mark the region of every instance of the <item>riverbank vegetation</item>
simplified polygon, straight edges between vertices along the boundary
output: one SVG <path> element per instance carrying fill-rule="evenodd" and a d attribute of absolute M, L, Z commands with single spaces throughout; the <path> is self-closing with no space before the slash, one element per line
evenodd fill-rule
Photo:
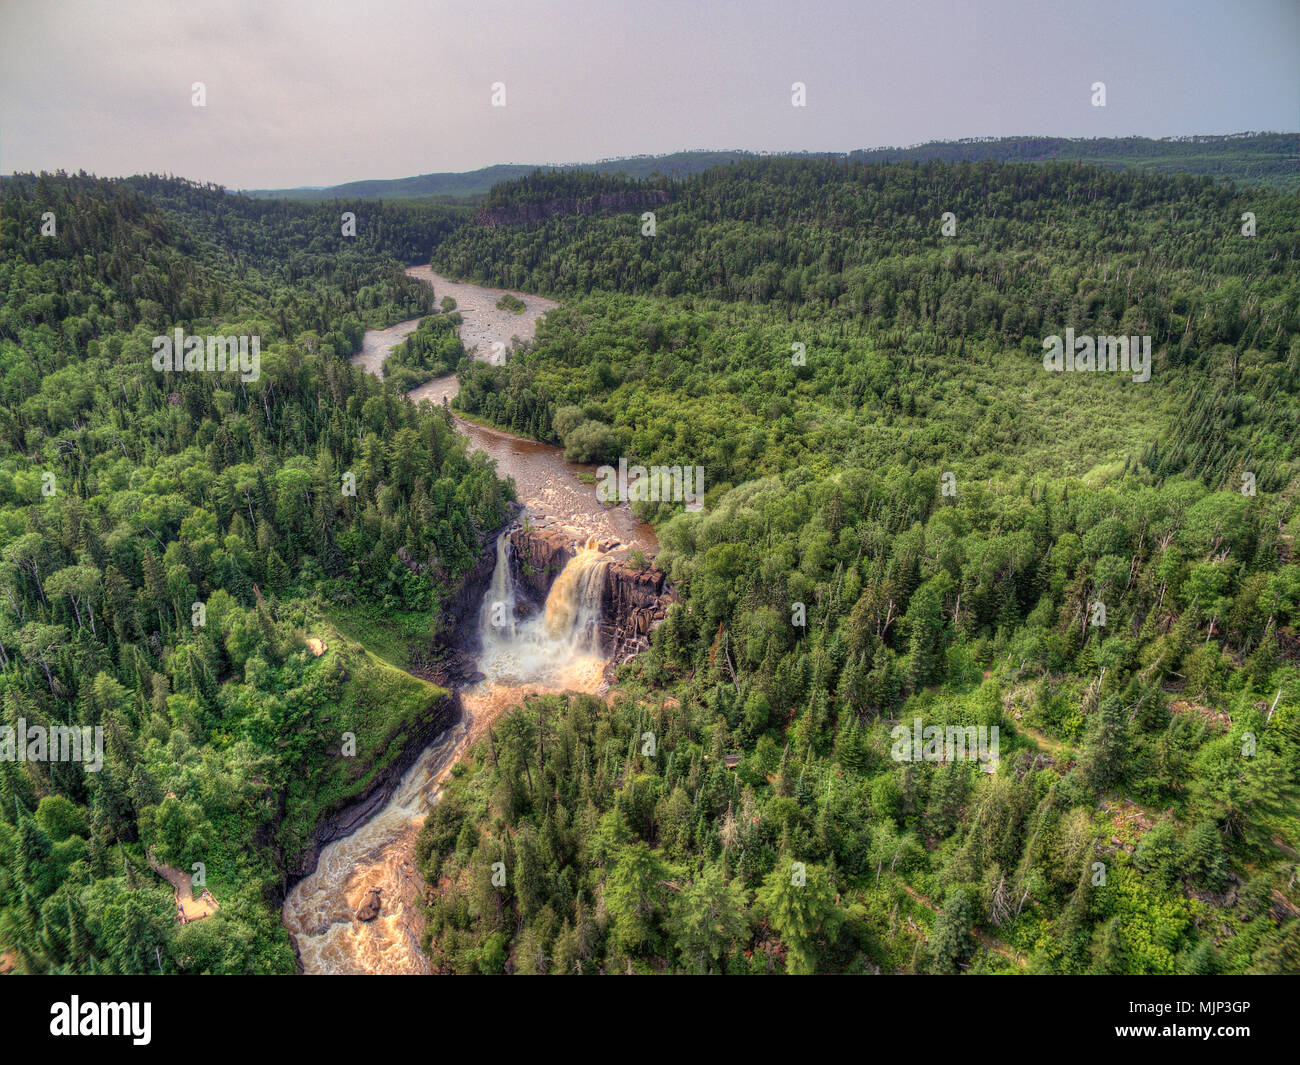
<path fill-rule="evenodd" d="M 357 797 L 436 708 L 443 692 L 386 666 L 320 624 L 327 607 L 418 610 L 435 619 L 451 585 L 479 556 L 479 534 L 503 521 L 509 496 L 483 459 L 470 457 L 445 412 L 416 410 L 391 387 L 348 363 L 365 330 L 428 312 L 428 289 L 405 277 L 401 266 L 457 219 L 445 209 L 359 208 L 356 239 L 340 236 L 338 205 L 298 207 L 247 201 L 213 188 L 158 177 L 113 183 L 84 176 L 17 176 L 4 182 L 0 283 L 0 701 L 4 725 L 102 729 L 104 764 L 97 772 L 78 762 L 0 760 L 0 944 L 24 972 L 292 972 L 295 960 L 274 903 L 323 813 Z M 187 333 L 260 336 L 257 375 L 154 371 L 151 339 L 179 327 Z M 200 867 L 222 903 L 218 914 L 182 927 L 174 922 L 171 888 L 147 868 L 150 851 L 189 873 Z M 307 633 L 323 636 L 330 649 L 318 658 L 304 644 Z M 345 732 L 355 737 L 355 757 L 344 754 Z"/>
<path fill-rule="evenodd" d="M 473 753 L 421 835 L 419 864 L 434 892 L 427 939 L 434 962 L 448 971 L 1263 973 L 1300 972 L 1300 568 L 1294 557 L 1300 331 L 1295 198 L 1193 178 L 1103 172 L 1086 166 L 898 165 L 772 160 L 721 168 L 674 187 L 649 239 L 635 214 L 565 217 L 526 225 L 464 226 L 434 252 L 435 269 L 566 300 L 504 367 L 468 366 L 458 404 L 508 429 L 564 445 L 599 432 L 603 451 L 647 464 L 704 464 L 709 493 L 703 513 L 652 504 L 664 567 L 682 596 L 607 708 L 589 699 L 531 701 Z M 1152 380 L 1113 373 L 1046 373 L 1041 341 L 1065 331 L 1152 337 Z M 923 724 L 1000 729 L 997 771 L 970 761 L 896 760 L 894 727 Z M 558 203 L 573 193 L 563 175 L 537 175 L 502 201 Z M 492 887 L 491 863 L 505 863 L 507 886 Z M 1244 212 L 1268 223 L 1243 236 Z M 942 235 L 943 212 L 956 216 L 956 236 Z"/>
<path fill-rule="evenodd" d="M 1022 137 L 980 138 L 851 151 L 847 157 L 851 161 L 875 164 L 934 161 L 948 163 L 990 161 L 1021 163 L 1075 161 L 1111 168 L 1222 176 L 1248 186 L 1267 185 L 1294 193 L 1300 184 L 1294 163 L 1294 135 L 1265 132 L 1152 139 L 1143 137 L 1099 138 Z M 465 199 L 490 198 L 505 185 L 515 185 L 538 168 L 509 163 L 463 173 L 437 173 L 408 178 L 357 182 L 335 187 L 249 191 L 251 197 L 297 200 L 402 200 L 440 196 Z M 697 150 L 656 155 L 644 155 L 566 168 L 634 179 L 686 178 L 719 166 L 759 158 L 754 152 Z M 825 153 L 790 153 L 787 158 L 825 158 Z"/>
<path fill-rule="evenodd" d="M 443 313 L 429 316 L 423 319 L 412 334 L 393 348 L 384 364 L 383 373 L 399 392 L 406 392 L 436 377 L 444 376 L 461 368 L 467 357 L 458 332 L 463 320 L 459 314 Z"/>

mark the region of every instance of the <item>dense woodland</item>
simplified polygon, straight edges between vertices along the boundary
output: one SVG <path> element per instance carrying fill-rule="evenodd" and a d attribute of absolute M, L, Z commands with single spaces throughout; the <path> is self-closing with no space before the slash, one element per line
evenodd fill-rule
<path fill-rule="evenodd" d="M 1300 328 L 1300 209 L 1292 197 L 1191 178 L 1105 172 L 1082 165 L 891 165 L 774 160 L 722 168 L 667 189 L 653 239 L 633 213 L 459 230 L 434 251 L 435 269 L 565 300 L 505 367 L 465 367 L 459 406 L 513 430 L 564 445 L 571 459 L 703 464 L 709 491 L 703 514 L 652 503 L 666 569 L 682 596 L 643 657 L 624 670 L 610 709 L 588 698 L 534 700 L 467 761 L 421 837 L 420 863 L 435 891 L 427 934 L 434 962 L 452 971 L 592 972 L 728 971 L 1175 973 L 1299 971 L 1300 567 L 1294 560 Z M 1070 326 L 1078 333 L 1152 335 L 1156 367 L 1146 384 L 1115 374 L 1046 374 L 1041 339 Z M 913 721 L 1001 727 L 1000 769 L 893 761 L 891 726 Z M 592 195 L 592 178 L 541 174 L 492 195 L 503 206 Z M 495 861 L 514 871 L 506 890 L 489 886 Z M 1244 211 L 1261 221 L 1255 238 L 1240 234 Z M 956 236 L 941 236 L 942 212 L 956 214 Z"/>
<path fill-rule="evenodd" d="M 702 464 L 708 493 L 703 513 L 648 504 L 679 601 L 610 697 L 530 698 L 465 757 L 419 838 L 417 860 L 430 889 L 426 944 L 436 968 L 458 972 L 1300 972 L 1300 567 L 1293 558 L 1300 367 L 1300 210 L 1294 196 L 1199 178 L 1052 165 L 761 159 L 667 180 L 549 172 L 495 188 L 483 206 L 504 211 L 626 193 L 656 203 L 656 236 L 643 237 L 641 212 L 566 214 L 525 225 L 484 225 L 463 205 L 257 201 L 176 179 L 20 175 L 4 182 L 0 271 L 0 722 L 102 725 L 106 765 L 0 761 L 0 952 L 25 972 L 292 972 L 294 956 L 274 905 L 320 814 L 359 794 L 443 692 L 385 663 L 445 624 L 444 598 L 505 516 L 512 494 L 482 457 L 469 458 L 445 411 L 413 407 L 400 392 L 454 368 L 466 413 L 563 447 L 573 459 Z M 564 301 L 503 367 L 468 363 L 448 313 L 400 270 L 430 254 L 441 272 Z M 1064 331 L 1152 336 L 1152 378 L 1044 372 L 1041 341 Z M 172 329 L 261 336 L 260 378 L 153 370 L 151 338 Z M 999 769 L 892 760 L 890 727 L 913 721 L 1000 727 Z M 186 871 L 201 860 L 220 913 L 182 927 L 148 856 Z M 427 316 L 377 380 L 348 363 L 366 328 Z M 357 757 L 340 755 L 342 732 L 356 733 Z"/>
<path fill-rule="evenodd" d="M 410 336 L 395 347 L 385 362 L 383 369 L 384 376 L 403 393 L 429 380 L 446 375 L 462 367 L 468 358 L 458 333 L 463 320 L 458 313 L 440 313 L 426 316 Z"/>
<path fill-rule="evenodd" d="M 445 211 L 360 208 L 357 244 L 340 236 L 340 206 L 292 209 L 233 198 L 220 189 L 159 178 L 110 183 L 82 176 L 17 177 L 5 182 L 0 260 L 0 678 L 4 725 L 94 725 L 104 728 L 105 766 L 96 774 L 75 763 L 0 761 L 0 947 L 20 970 L 35 972 L 292 972 L 293 956 L 273 900 L 322 811 L 358 793 L 442 692 L 381 663 L 330 631 L 331 654 L 315 659 L 303 644 L 308 630 L 322 636 L 321 603 L 408 612 L 434 627 L 448 584 L 478 558 L 481 533 L 501 523 L 510 496 L 483 458 L 470 459 L 444 412 L 416 411 L 397 391 L 347 363 L 364 330 L 427 311 L 428 293 L 400 272 L 413 247 L 428 247 L 446 224 Z M 179 326 L 189 332 L 261 335 L 261 376 L 245 384 L 237 374 L 159 373 L 151 367 L 151 337 Z M 171 888 L 147 868 L 147 855 L 188 872 L 200 860 L 221 912 L 183 928 L 174 922 Z M 356 734 L 356 757 L 340 756 L 344 731 Z M 55 214 L 57 235 L 40 235 L 46 211 Z M 419 575 L 397 558 L 401 548 L 424 569 Z"/>
<path fill-rule="evenodd" d="M 1127 137 L 1073 138 L 1034 136 L 965 139 L 907 146 L 858 149 L 839 157 L 865 163 L 1002 161 L 1021 162 L 1077 161 L 1118 169 L 1152 169 L 1160 172 L 1206 174 L 1252 185 L 1266 185 L 1295 192 L 1300 186 L 1300 175 L 1295 164 L 1295 134 L 1263 132 L 1164 138 Z M 499 164 L 464 173 L 434 173 L 399 179 L 359 181 L 332 187 L 249 191 L 252 197 L 321 201 L 367 199 L 398 200 L 486 196 L 501 185 L 526 176 L 536 169 L 525 164 Z M 559 168 L 640 179 L 658 177 L 686 178 L 717 166 L 762 158 L 757 152 L 696 150 L 656 155 L 642 155 Z M 825 153 L 776 153 L 790 159 L 826 158 Z"/>

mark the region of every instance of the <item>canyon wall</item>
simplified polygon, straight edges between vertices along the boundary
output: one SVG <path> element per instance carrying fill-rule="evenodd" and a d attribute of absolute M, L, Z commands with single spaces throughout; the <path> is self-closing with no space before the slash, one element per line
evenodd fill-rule
<path fill-rule="evenodd" d="M 349 836 L 387 803 L 406 773 L 424 751 L 443 733 L 457 724 L 463 715 L 459 692 L 451 691 L 432 701 L 417 723 L 388 737 L 383 745 L 386 750 L 395 746 L 401 751 L 394 760 L 377 771 L 360 796 L 351 798 L 324 812 L 313 831 L 309 845 L 302 854 L 282 860 L 284 878 L 275 901 L 277 908 L 283 904 L 285 892 L 299 879 L 315 871 L 322 848 L 329 843 Z"/>
<path fill-rule="evenodd" d="M 480 553 L 475 566 L 461 577 L 442 606 L 440 625 L 423 647 L 411 646 L 409 672 L 442 687 L 454 689 L 468 686 L 481 677 L 476 666 L 479 606 L 490 583 L 495 563 L 495 547 L 501 528 L 481 536 Z M 516 504 L 515 513 L 522 509 Z"/>
<path fill-rule="evenodd" d="M 285 891 L 297 880 L 314 872 L 322 848 L 329 842 L 347 837 L 387 803 L 406 772 L 438 736 L 461 721 L 463 712 L 457 687 L 474 676 L 473 647 L 465 635 L 473 631 L 480 601 L 491 578 L 498 530 L 484 536 L 480 557 L 473 568 L 461 576 L 444 605 L 440 630 L 432 636 L 426 648 L 411 648 L 411 673 L 449 690 L 448 694 L 434 701 L 417 724 L 386 738 L 383 748 L 399 747 L 401 754 L 389 764 L 377 770 L 361 794 L 325 812 L 316 825 L 308 848 L 300 855 L 287 857 L 281 864 L 285 875 L 275 905 L 282 905 Z"/>
<path fill-rule="evenodd" d="M 649 635 L 663 619 L 668 605 L 678 598 L 667 582 L 665 574 L 652 565 L 641 572 L 635 569 L 615 551 L 606 567 L 602 595 L 601 643 L 614 665 L 620 664 L 649 647 Z M 582 545 L 576 538 L 560 530 L 519 527 L 511 532 L 512 561 L 517 590 L 526 596 L 534 609 L 542 609 L 553 582 Z M 607 541 L 598 545 L 605 550 Z"/>

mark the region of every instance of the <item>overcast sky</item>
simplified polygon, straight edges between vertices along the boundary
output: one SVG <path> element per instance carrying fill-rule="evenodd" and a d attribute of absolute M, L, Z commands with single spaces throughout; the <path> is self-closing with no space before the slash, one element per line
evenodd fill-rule
<path fill-rule="evenodd" d="M 471 169 L 497 162 L 558 163 L 695 148 L 838 151 L 960 137 L 1029 134 L 1072 136 L 1166 135 L 1296 129 L 1300 95 L 1300 2 L 1296 0 L 1039 0 L 754 0 L 747 2 L 628 0 L 366 0 L 358 4 L 339 0 L 0 0 L 0 172 L 83 168 L 105 176 L 159 171 L 240 188 L 310 185 Z M 791 106 L 791 84 L 806 83 L 807 107 Z M 1106 84 L 1107 107 L 1091 106 L 1091 84 Z M 191 84 L 205 82 L 207 107 L 192 106 Z M 492 107 L 492 83 L 505 83 L 506 107 Z"/>

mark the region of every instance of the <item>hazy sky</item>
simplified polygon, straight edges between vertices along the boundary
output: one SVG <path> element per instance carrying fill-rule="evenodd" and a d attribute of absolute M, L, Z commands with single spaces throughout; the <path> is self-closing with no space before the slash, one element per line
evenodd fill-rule
<path fill-rule="evenodd" d="M 314 185 L 478 167 L 502 162 L 559 163 L 700 147 L 830 151 L 985 135 L 1148 136 L 1296 129 L 1300 97 L 1300 2 L 1296 0 L 1024 0 L 758 0 L 738 2 L 631 0 L 363 0 L 185 0 L 0 0 L 0 172 L 62 168 L 111 175 L 162 171 L 239 188 Z M 807 107 L 791 106 L 791 83 L 807 85 Z M 206 84 L 207 107 L 191 106 L 191 84 Z M 1107 107 L 1091 106 L 1091 84 L 1106 84 Z M 506 107 L 491 106 L 492 82 L 506 84 Z"/>

